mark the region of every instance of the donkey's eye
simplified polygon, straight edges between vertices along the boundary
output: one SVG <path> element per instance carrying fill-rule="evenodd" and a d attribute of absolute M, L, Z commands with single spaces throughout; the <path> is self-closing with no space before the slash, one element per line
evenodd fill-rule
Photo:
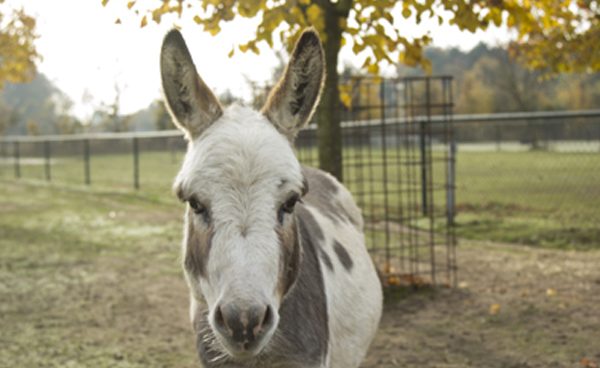
<path fill-rule="evenodd" d="M 300 198 L 298 194 L 295 194 L 287 200 L 282 206 L 282 210 L 287 213 L 292 213 L 294 209 L 296 204 L 299 200 Z"/>
<path fill-rule="evenodd" d="M 202 215 L 204 218 L 204 220 L 208 222 L 208 212 L 205 206 L 198 201 L 197 199 L 193 198 L 192 198 L 187 201 L 194 212 L 194 213 L 198 215 Z"/>
<path fill-rule="evenodd" d="M 296 203 L 299 201 L 300 197 L 298 194 L 294 194 L 282 204 L 279 211 L 278 212 L 278 217 L 281 224 L 283 221 L 283 214 L 286 213 L 291 214 L 294 210 Z"/>

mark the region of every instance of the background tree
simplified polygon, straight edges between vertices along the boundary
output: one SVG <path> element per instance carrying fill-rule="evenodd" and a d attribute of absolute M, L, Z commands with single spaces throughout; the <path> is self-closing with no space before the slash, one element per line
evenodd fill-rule
<path fill-rule="evenodd" d="M 34 47 L 34 40 L 38 37 L 35 33 L 35 19 L 25 14 L 23 10 L 9 11 L 3 6 L 4 0 L 0 0 L 0 91 L 3 87 L 5 82 L 22 82 L 31 80 L 35 75 L 36 70 L 35 63 L 41 58 Z"/>
<path fill-rule="evenodd" d="M 172 126 L 171 119 L 163 101 L 158 101 L 158 100 L 154 102 L 156 108 L 153 114 L 154 119 L 154 123 L 157 130 L 166 130 L 171 129 Z"/>
<path fill-rule="evenodd" d="M 52 83 L 45 75 L 38 73 L 30 82 L 22 83 L 14 83 L 6 82 L 3 89 L 0 93 L 0 134 L 14 135 L 25 134 L 54 134 L 73 133 L 81 130 L 81 124 L 70 115 L 73 104 L 69 97 Z"/>
<path fill-rule="evenodd" d="M 284 0 L 277 1 L 259 0 L 163 0 L 160 6 L 148 8 L 147 2 L 128 1 L 123 3 L 141 17 L 141 26 L 145 26 L 149 19 L 159 23 L 163 15 L 171 13 L 190 16 L 207 31 L 214 35 L 220 32 L 221 23 L 233 20 L 238 16 L 259 19 L 256 31 L 251 40 L 237 46 L 242 51 L 260 52 L 256 44 L 264 42 L 272 47 L 275 39 L 291 48 L 302 29 L 308 26 L 314 26 L 322 37 L 327 67 L 327 76 L 321 102 L 316 114 L 320 167 L 342 179 L 340 114 L 337 65 L 339 52 L 343 45 L 351 46 L 354 53 L 366 53 L 366 59 L 362 67 L 372 73 L 378 73 L 380 64 L 401 62 L 408 65 L 420 65 L 429 71 L 431 66 L 423 54 L 423 48 L 432 40 L 427 34 L 411 39 L 402 34 L 402 19 L 414 17 L 418 24 L 427 19 L 433 19 L 442 24 L 446 22 L 461 29 L 470 31 L 485 30 L 488 26 L 505 24 L 517 32 L 511 49 L 514 55 L 524 59 L 531 67 L 553 71 L 600 70 L 600 58 L 596 44 L 600 29 L 598 0 L 561 1 L 549 0 L 515 0 L 511 1 L 489 0 L 405 0 L 401 2 L 393 0 Z M 101 0 L 105 4 L 110 0 Z"/>

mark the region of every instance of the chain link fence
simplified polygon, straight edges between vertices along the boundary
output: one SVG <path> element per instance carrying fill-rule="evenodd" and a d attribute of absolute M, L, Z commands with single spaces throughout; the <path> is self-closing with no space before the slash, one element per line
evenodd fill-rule
<path fill-rule="evenodd" d="M 600 247 L 600 118 L 600 110 L 589 111 L 518 113 L 455 116 L 454 131 L 458 147 L 457 162 L 457 233 L 464 238 L 497 241 L 569 249 L 588 249 Z"/>

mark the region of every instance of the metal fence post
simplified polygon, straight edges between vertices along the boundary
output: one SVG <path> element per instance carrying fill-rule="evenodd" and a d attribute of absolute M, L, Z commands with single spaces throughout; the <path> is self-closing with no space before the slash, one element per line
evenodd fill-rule
<path fill-rule="evenodd" d="M 135 189 L 139 189 L 139 149 L 138 138 L 134 136 L 133 141 L 133 173 L 134 187 Z"/>
<path fill-rule="evenodd" d="M 15 176 L 16 178 L 20 178 L 21 176 L 20 163 L 20 152 L 19 141 L 15 141 L 14 144 L 14 162 Z"/>
<path fill-rule="evenodd" d="M 496 124 L 495 128 L 496 138 L 496 150 L 497 152 L 501 151 L 501 146 L 502 134 L 501 129 L 499 124 Z"/>
<path fill-rule="evenodd" d="M 51 181 L 51 165 L 50 167 L 51 161 L 51 157 L 50 142 L 48 141 L 44 141 L 44 145 L 45 165 L 45 176 L 47 181 Z"/>
<path fill-rule="evenodd" d="M 444 112 L 448 120 L 445 124 L 449 124 L 448 129 L 448 136 L 449 140 L 448 143 L 449 147 L 447 169 L 447 198 L 446 197 L 447 205 L 447 226 L 454 226 L 455 222 L 456 210 L 455 206 L 456 202 L 455 194 L 456 188 L 456 174 L 455 170 L 456 164 L 456 151 L 457 153 L 456 138 L 454 132 L 454 127 L 452 121 L 452 112 L 451 107 L 448 107 Z M 446 82 L 446 89 L 448 96 L 446 101 L 453 101 L 453 94 L 452 85 L 448 79 Z"/>
<path fill-rule="evenodd" d="M 420 156 L 421 180 L 421 186 L 422 212 L 423 216 L 427 216 L 428 212 L 428 203 L 427 188 L 428 184 L 427 171 L 427 163 L 426 158 L 427 152 L 426 147 L 425 120 L 419 120 L 419 134 Z"/>
<path fill-rule="evenodd" d="M 452 134 L 449 147 L 448 177 L 447 206 L 448 211 L 447 218 L 447 222 L 449 226 L 455 225 L 455 196 L 456 184 L 455 180 L 456 176 L 455 172 L 456 160 L 456 142 Z"/>
<path fill-rule="evenodd" d="M 389 220 L 390 214 L 388 192 L 388 160 L 386 123 L 386 107 L 385 84 L 385 80 L 382 78 L 380 85 L 380 107 L 382 152 L 383 168 L 383 187 L 384 203 L 385 237 L 385 250 L 386 262 L 389 263 L 390 257 L 390 241 Z"/>
<path fill-rule="evenodd" d="M 83 145 L 84 151 L 84 170 L 85 182 L 86 186 L 91 184 L 90 165 L 90 146 L 89 139 L 85 139 L 83 142 L 84 146 Z"/>

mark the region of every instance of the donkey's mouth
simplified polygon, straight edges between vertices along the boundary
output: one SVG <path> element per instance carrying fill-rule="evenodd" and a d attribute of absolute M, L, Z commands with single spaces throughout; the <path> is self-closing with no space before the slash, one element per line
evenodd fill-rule
<path fill-rule="evenodd" d="M 253 337 L 250 336 L 242 339 L 236 339 L 229 335 L 225 335 L 217 330 L 215 334 L 224 351 L 233 359 L 241 361 L 256 357 L 261 354 L 269 343 L 273 334 L 272 330 L 259 332 Z"/>

